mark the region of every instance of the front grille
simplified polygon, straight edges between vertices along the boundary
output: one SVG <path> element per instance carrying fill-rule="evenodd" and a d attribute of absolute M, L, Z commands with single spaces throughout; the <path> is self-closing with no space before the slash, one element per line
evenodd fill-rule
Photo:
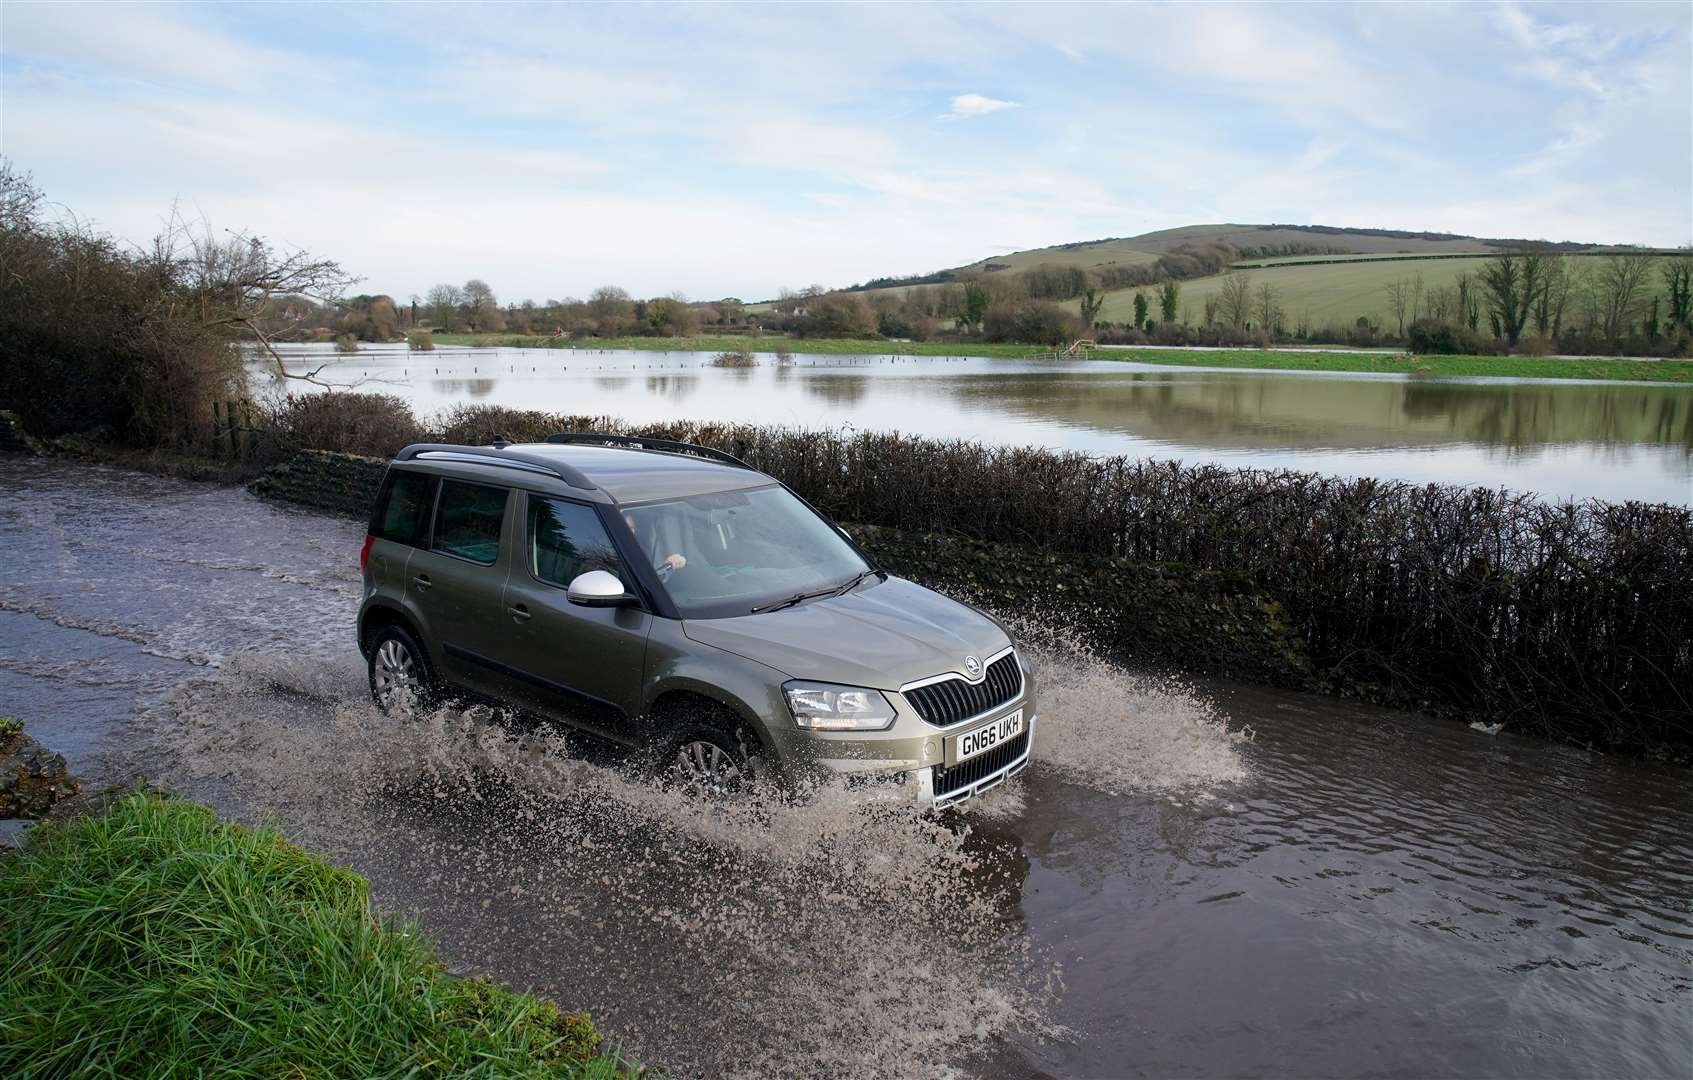
<path fill-rule="evenodd" d="M 933 785 L 935 798 L 940 799 L 975 784 L 1010 765 L 1026 754 L 1029 746 L 1030 730 L 1026 727 L 1022 733 L 984 753 L 950 768 L 935 767 L 933 771 Z"/>
<path fill-rule="evenodd" d="M 1023 685 L 1022 671 L 1014 654 L 1008 653 L 988 665 L 985 677 L 980 683 L 971 684 L 958 677 L 905 691 L 904 696 L 922 719 L 934 726 L 946 727 L 974 717 L 1013 700 L 1021 693 Z"/>

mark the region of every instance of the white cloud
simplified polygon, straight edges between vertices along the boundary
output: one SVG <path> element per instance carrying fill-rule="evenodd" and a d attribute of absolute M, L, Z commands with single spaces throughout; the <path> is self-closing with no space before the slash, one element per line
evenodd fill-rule
<path fill-rule="evenodd" d="M 277 8 L 8 5 L 0 150 L 37 175 L 51 196 L 127 238 L 145 238 L 176 195 L 223 226 L 246 228 L 340 259 L 373 289 L 405 296 L 436 281 L 486 276 L 506 298 L 579 295 L 608 280 L 645 294 L 770 296 L 781 284 L 839 283 L 968 263 L 993 252 L 989 239 L 1033 247 L 1210 221 L 1283 221 L 1672 244 L 1693 240 L 1693 117 L 1687 92 L 1688 8 L 1483 8 L 1461 5 L 1088 7 L 1086 18 L 1057 20 L 1035 6 L 482 6 L 473 20 L 452 6 L 340 9 L 331 39 L 273 33 Z M 995 122 L 962 123 L 1038 101 L 1040 124 Z"/>
<path fill-rule="evenodd" d="M 951 97 L 950 110 L 942 117 L 949 119 L 967 118 L 987 115 L 1004 110 L 1021 108 L 1022 102 L 997 99 L 974 93 L 970 93 Z"/>

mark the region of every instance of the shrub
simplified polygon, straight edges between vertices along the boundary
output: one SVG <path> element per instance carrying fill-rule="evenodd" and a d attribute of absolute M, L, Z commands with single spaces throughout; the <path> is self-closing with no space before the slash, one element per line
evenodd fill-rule
<path fill-rule="evenodd" d="M 358 338 L 350 333 L 342 333 L 335 338 L 335 351 L 340 354 L 352 354 L 358 352 Z"/>
<path fill-rule="evenodd" d="M 453 407 L 430 420 L 428 438 L 433 441 L 474 445 L 487 444 L 497 433 L 515 442 L 540 442 L 553 433 L 569 431 L 607 431 L 616 429 L 620 423 L 608 417 L 576 416 L 515 409 L 498 405 L 466 404 Z"/>
<path fill-rule="evenodd" d="M 336 264 L 299 251 L 281 251 L 252 235 L 215 233 L 208 224 L 187 222 L 173 211 L 160 235 L 145 249 L 133 249 L 68 217 L 53 221 L 46 216 L 44 197 L 31 181 L 0 158 L 0 399 L 16 410 L 27 429 L 45 437 L 104 429 L 131 446 L 186 449 L 213 440 L 213 408 L 248 397 L 247 373 L 236 342 L 261 338 L 287 317 L 289 299 L 340 291 L 347 279 Z"/>
<path fill-rule="evenodd" d="M 1499 346 L 1495 340 L 1465 326 L 1425 318 L 1414 321 L 1407 329 L 1407 349 L 1414 354 L 1459 355 L 1491 355 L 1499 352 Z"/>
<path fill-rule="evenodd" d="M 126 441 L 148 446 L 183 447 L 210 438 L 212 404 L 245 396 L 245 374 L 240 357 L 220 332 L 201 323 L 179 303 L 184 266 L 134 253 L 111 238 L 72 221 L 48 221 L 44 215 L 45 199 L 29 180 L 0 159 L 0 397 L 30 432 L 45 438 L 105 427 Z"/>
<path fill-rule="evenodd" d="M 414 330 L 405 335 L 409 351 L 433 351 L 434 347 L 431 332 L 422 330 Z"/>
<path fill-rule="evenodd" d="M 722 368 L 748 368 L 757 366 L 757 360 L 751 352 L 744 350 L 732 350 L 718 353 L 710 360 L 711 366 Z"/>
<path fill-rule="evenodd" d="M 272 427 L 276 438 L 285 446 L 378 456 L 390 456 L 406 445 L 423 439 L 422 429 L 406 401 L 394 395 L 336 392 L 293 396 L 284 400 L 272 416 Z"/>

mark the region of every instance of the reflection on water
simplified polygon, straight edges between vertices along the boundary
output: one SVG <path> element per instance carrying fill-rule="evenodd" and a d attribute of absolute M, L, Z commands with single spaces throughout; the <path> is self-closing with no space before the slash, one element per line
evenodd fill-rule
<path fill-rule="evenodd" d="M 1105 361 L 1038 362 L 931 357 L 798 355 L 795 363 L 734 370 L 710 367 L 710 354 L 531 349 L 441 349 L 427 356 L 379 347 L 339 363 L 347 378 L 381 378 L 379 390 L 408 396 L 423 413 L 467 400 L 580 414 L 615 415 L 636 422 L 694 419 L 885 430 L 1062 448 L 1433 482 L 1508 486 L 1553 497 L 1595 497 L 1693 503 L 1693 386 L 1481 379 L 1445 380 L 1337 373 L 1212 371 Z M 330 355 L 311 345 L 290 354 L 315 366 Z"/>

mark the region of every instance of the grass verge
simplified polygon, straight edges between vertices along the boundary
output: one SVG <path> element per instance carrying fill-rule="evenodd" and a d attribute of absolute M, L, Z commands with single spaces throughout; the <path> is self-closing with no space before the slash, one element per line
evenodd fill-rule
<path fill-rule="evenodd" d="M 1285 349 L 1192 350 L 1111 348 L 1093 351 L 1091 359 L 1134 362 L 1164 366 L 1229 368 L 1259 370 L 1315 370 L 1451 377 L 1499 377 L 1693 383 L 1693 360 L 1564 359 L 1527 356 L 1417 356 L 1346 352 L 1304 352 Z M 987 358 L 1023 358 L 1039 351 L 1038 346 L 1011 344 L 730 336 L 608 338 L 575 341 L 554 337 L 489 334 L 437 334 L 434 342 L 465 346 L 599 350 L 719 352 L 737 351 L 845 355 L 965 356 Z"/>
<path fill-rule="evenodd" d="M 132 793 L 100 815 L 35 829 L 22 853 L 0 861 L 0 1055 L 0 1076 L 63 1077 L 617 1077 L 635 1074 L 600 1050 L 600 1038 L 589 1018 L 481 980 L 450 977 L 412 927 L 373 916 L 365 879 L 294 847 L 269 828 L 252 831 L 219 820 L 203 806 Z"/>

